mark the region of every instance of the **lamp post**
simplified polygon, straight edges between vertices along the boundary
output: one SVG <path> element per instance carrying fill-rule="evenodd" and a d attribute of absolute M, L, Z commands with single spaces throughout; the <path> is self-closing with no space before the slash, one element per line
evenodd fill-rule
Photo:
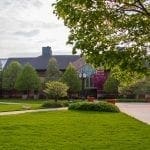
<path fill-rule="evenodd" d="M 83 101 L 85 97 L 84 92 L 84 81 L 86 78 L 86 74 L 82 72 L 82 73 L 79 74 L 79 77 L 82 81 L 82 89 L 81 93 L 82 95 L 81 94 Z"/>

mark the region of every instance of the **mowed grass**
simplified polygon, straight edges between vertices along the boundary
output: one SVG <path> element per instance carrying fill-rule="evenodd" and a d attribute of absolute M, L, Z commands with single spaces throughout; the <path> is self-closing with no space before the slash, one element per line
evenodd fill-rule
<path fill-rule="evenodd" d="M 35 104 L 41 104 L 46 101 L 48 101 L 46 99 L 44 100 L 45 99 L 41 100 L 37 100 L 31 99 L 26 100 L 22 99 L 0 99 L 0 102 L 4 102 L 13 103 L 22 103 Z"/>
<path fill-rule="evenodd" d="M 67 111 L 55 111 L 53 112 L 46 112 L 23 114 L 21 115 L 3 116 L 0 117 L 0 150 L 150 150 L 150 126 L 140 122 L 121 113 L 107 113 L 89 112 Z"/>
<path fill-rule="evenodd" d="M 41 106 L 41 104 L 34 104 L 28 103 L 30 104 L 26 103 L 24 103 L 18 104 L 20 103 L 16 104 L 4 104 L 0 103 L 0 112 L 4 112 L 15 111 L 23 110 L 32 109 L 39 109 Z"/>

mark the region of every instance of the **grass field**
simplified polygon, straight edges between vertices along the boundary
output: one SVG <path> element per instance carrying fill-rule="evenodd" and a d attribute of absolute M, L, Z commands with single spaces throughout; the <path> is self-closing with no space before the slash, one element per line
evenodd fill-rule
<path fill-rule="evenodd" d="M 26 100 L 20 99 L 0 99 L 0 102 L 4 102 L 13 103 L 26 103 L 30 104 L 28 103 L 35 104 L 40 104 L 44 102 L 44 101 L 48 101 L 46 100 L 38 100 L 30 99 Z"/>
<path fill-rule="evenodd" d="M 20 115 L 6 116 L 0 116 L 0 150 L 150 150 L 150 126 L 142 123 L 121 113 L 109 113 L 87 112 L 63 111 L 57 111 L 52 112 L 47 112 L 24 114 Z"/>
<path fill-rule="evenodd" d="M 24 103 L 12 104 L 8 104 L 10 103 L 6 104 L 0 103 L 0 112 L 1 112 L 16 111 L 30 109 L 39 109 L 41 106 L 41 104 L 35 103 Z"/>

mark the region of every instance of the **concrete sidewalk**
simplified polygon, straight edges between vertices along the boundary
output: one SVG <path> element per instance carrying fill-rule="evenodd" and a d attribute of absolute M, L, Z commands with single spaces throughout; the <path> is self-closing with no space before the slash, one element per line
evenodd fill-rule
<path fill-rule="evenodd" d="M 44 112 L 53 111 L 64 110 L 68 110 L 68 108 L 66 107 L 62 107 L 64 108 L 56 108 L 44 109 L 30 110 L 18 111 L 4 112 L 0 112 L 0 116 L 13 115 L 21 114 L 35 112 Z"/>
<path fill-rule="evenodd" d="M 145 123 L 150 124 L 150 103 L 117 103 L 116 105 L 118 106 L 121 111 L 141 121 Z"/>

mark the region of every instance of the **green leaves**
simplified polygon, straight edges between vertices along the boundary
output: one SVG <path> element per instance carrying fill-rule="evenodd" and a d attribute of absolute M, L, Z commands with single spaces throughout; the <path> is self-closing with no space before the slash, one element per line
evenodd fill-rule
<path fill-rule="evenodd" d="M 126 70 L 140 72 L 146 72 L 149 66 L 144 63 L 149 64 L 149 60 L 150 58 L 147 52 L 148 48 L 146 44 L 150 42 L 150 16 L 147 15 L 146 11 L 149 11 L 150 4 L 145 4 L 145 1 L 117 1 L 93 0 L 58 0 L 54 5 L 55 13 L 59 18 L 63 19 L 64 23 L 70 30 L 70 34 L 67 43 L 73 45 L 73 53 L 80 51 L 82 55 L 86 56 L 87 59 L 97 67 L 101 65 L 107 69 L 111 69 L 117 65 L 123 70 Z"/>
<path fill-rule="evenodd" d="M 74 93 L 75 92 L 79 92 L 81 89 L 81 80 L 80 80 L 76 70 L 75 71 L 75 67 L 71 64 L 69 64 L 61 79 L 61 81 L 67 84 L 69 88 L 69 92 Z"/>
<path fill-rule="evenodd" d="M 55 58 L 51 58 L 49 61 L 47 68 L 46 77 L 46 81 L 56 81 L 60 78 L 61 72 L 59 70 L 58 63 L 57 65 L 57 60 Z"/>
<path fill-rule="evenodd" d="M 3 89 L 10 90 L 11 90 L 15 89 L 15 85 L 17 78 L 19 75 L 22 69 L 22 68 L 21 64 L 15 61 L 14 61 L 10 63 L 6 69 L 5 67 L 5 70 L 3 72 L 3 82 L 2 80 Z"/>
<path fill-rule="evenodd" d="M 35 91 L 39 90 L 40 86 L 40 80 L 36 71 L 35 70 L 30 64 L 26 64 L 19 75 L 16 81 L 15 87 L 20 91 L 26 91 L 35 90 Z"/>
<path fill-rule="evenodd" d="M 59 98 L 67 96 L 67 94 L 68 86 L 65 84 L 61 82 L 55 81 L 50 81 L 46 83 L 46 87 L 44 91 L 48 96 L 48 97 L 53 98 L 57 101 L 58 99 Z"/>

